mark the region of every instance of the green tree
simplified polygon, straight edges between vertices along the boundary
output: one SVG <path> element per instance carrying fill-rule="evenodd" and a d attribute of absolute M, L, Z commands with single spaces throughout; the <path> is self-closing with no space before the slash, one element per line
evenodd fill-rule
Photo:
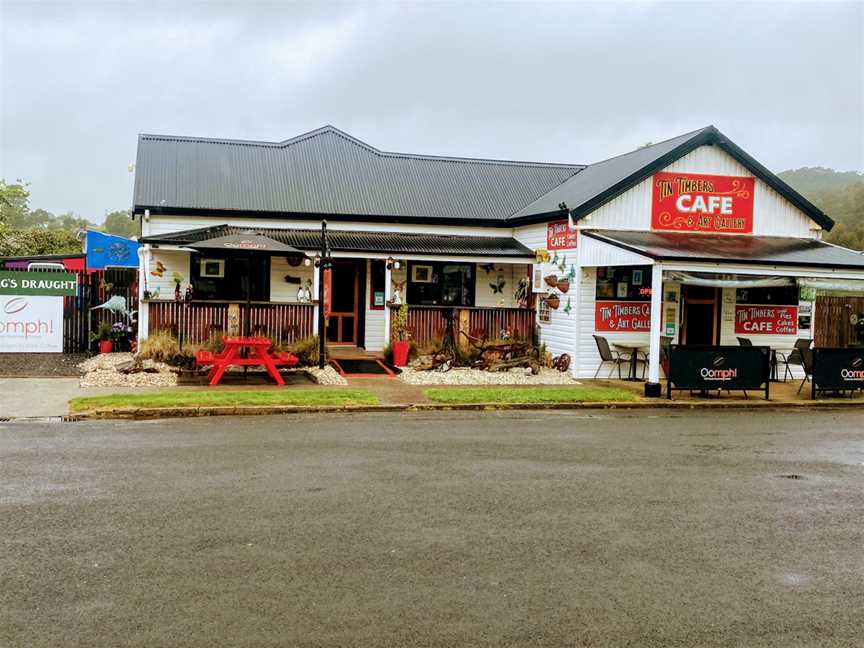
<path fill-rule="evenodd" d="M 836 222 L 835 227 L 825 235 L 825 240 L 835 244 L 864 251 L 864 175 L 856 172 L 840 172 L 821 167 L 814 167 L 783 171 L 777 175 L 785 181 L 824 212 Z"/>
<path fill-rule="evenodd" d="M 107 233 L 130 238 L 140 236 L 140 221 L 133 221 L 131 217 L 131 210 L 120 210 L 109 213 L 106 217 L 102 227 L 103 231 Z"/>
<path fill-rule="evenodd" d="M 27 213 L 30 195 L 27 184 L 18 179 L 15 183 L 10 184 L 0 178 L 0 224 L 8 224 L 11 220 Z"/>

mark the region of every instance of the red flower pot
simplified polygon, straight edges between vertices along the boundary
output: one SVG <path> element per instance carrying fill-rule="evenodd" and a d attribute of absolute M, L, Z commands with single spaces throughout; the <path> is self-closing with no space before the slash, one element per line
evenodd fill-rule
<path fill-rule="evenodd" d="M 392 346 L 393 360 L 395 366 L 399 367 L 403 367 L 407 365 L 410 348 L 410 341 L 393 341 L 391 345 Z"/>
<path fill-rule="evenodd" d="M 113 342 L 110 340 L 99 340 L 99 349 L 100 353 L 111 353 L 113 349 Z"/>

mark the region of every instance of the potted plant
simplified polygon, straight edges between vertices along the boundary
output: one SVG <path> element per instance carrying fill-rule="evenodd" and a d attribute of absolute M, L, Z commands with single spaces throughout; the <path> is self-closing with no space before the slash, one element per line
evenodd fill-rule
<path fill-rule="evenodd" d="M 410 331 L 408 327 L 408 304 L 402 304 L 396 313 L 391 326 L 391 345 L 394 365 L 398 367 L 403 367 L 407 365 L 410 348 Z"/>
<path fill-rule="evenodd" d="M 132 330 L 131 326 L 122 321 L 116 321 L 111 328 L 111 335 L 112 347 L 117 349 L 118 351 L 122 351 L 128 348 L 130 337 Z"/>
<path fill-rule="evenodd" d="M 96 332 L 90 332 L 90 341 L 98 343 L 98 348 L 100 353 L 111 353 L 113 349 L 113 342 L 112 337 L 113 335 L 112 326 L 105 322 L 101 322 Z"/>

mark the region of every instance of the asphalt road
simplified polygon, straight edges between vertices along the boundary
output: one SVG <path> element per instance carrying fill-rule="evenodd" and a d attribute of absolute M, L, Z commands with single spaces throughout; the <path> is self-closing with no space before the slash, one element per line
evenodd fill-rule
<path fill-rule="evenodd" d="M 198 419 L 133 423 L 1 424 L 0 432 L 0 646 L 233 646 L 863 646 L 864 637 L 864 416 L 859 412 L 542 412 L 352 415 Z"/>

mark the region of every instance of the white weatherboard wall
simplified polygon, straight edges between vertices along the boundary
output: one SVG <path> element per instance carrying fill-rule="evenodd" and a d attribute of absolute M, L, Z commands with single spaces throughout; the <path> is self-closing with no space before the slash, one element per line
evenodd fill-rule
<path fill-rule="evenodd" d="M 754 235 L 786 236 L 805 238 L 819 235 L 811 229 L 814 225 L 807 216 L 761 180 L 756 177 L 754 203 Z M 651 229 L 652 181 L 650 177 L 592 212 L 588 221 L 582 222 L 598 229 L 639 230 L 647 231 Z M 663 171 L 735 176 L 754 176 L 749 170 L 727 153 L 718 147 L 706 145 L 698 148 L 666 167 Z"/>
<path fill-rule="evenodd" d="M 576 350 L 576 338 L 579 327 L 579 314 L 581 306 L 578 281 L 572 282 L 568 293 L 561 295 L 561 304 L 559 309 L 550 311 L 550 323 L 537 322 L 541 343 L 546 344 L 546 350 L 554 356 L 566 353 L 571 356 L 571 372 L 575 374 L 578 370 L 578 354 Z M 531 250 L 546 249 L 546 237 L 547 227 L 545 223 L 541 223 L 514 229 L 512 236 Z M 567 256 L 567 266 L 574 264 L 578 265 L 578 250 L 565 250 L 558 253 Z M 564 310 L 569 296 L 572 310 L 568 315 Z M 578 243 L 581 244 L 581 236 Z"/>
<path fill-rule="evenodd" d="M 173 276 L 176 271 L 182 277 L 181 288 L 181 293 L 185 292 L 190 280 L 190 253 L 176 250 L 152 249 L 149 267 L 150 271 L 146 277 L 147 289 L 153 294 L 158 288 L 159 292 L 158 298 L 153 299 L 173 301 L 174 297 L 175 284 Z M 165 269 L 161 277 L 151 274 L 156 271 L 158 262 L 162 263 Z"/>
<path fill-rule="evenodd" d="M 584 378 L 589 378 L 593 377 L 601 361 L 593 335 L 596 334 L 606 338 L 613 349 L 616 342 L 636 342 L 644 344 L 647 350 L 649 339 L 648 332 L 595 332 L 596 291 L 596 268 L 583 268 L 579 302 L 581 306 L 579 314 L 580 321 L 577 357 L 578 361 L 577 377 Z M 613 366 L 606 364 L 597 378 L 605 378 Z M 622 366 L 622 377 L 629 369 L 629 365 Z M 613 376 L 617 378 L 617 369 Z M 639 369 L 641 373 L 641 363 Z"/>
<path fill-rule="evenodd" d="M 142 236 L 153 236 L 187 230 L 225 225 L 253 228 L 262 228 L 320 230 L 321 220 L 306 219 L 308 220 L 271 218 L 257 219 L 223 216 L 197 216 L 151 215 L 148 221 L 142 222 Z M 420 225 L 403 223 L 353 222 L 328 221 L 328 230 L 341 231 L 394 232 L 420 234 L 438 234 L 460 236 L 493 236 L 510 237 L 513 232 L 510 228 L 454 226 L 427 224 Z"/>
<path fill-rule="evenodd" d="M 365 312 L 365 349 L 368 351 L 382 351 L 385 345 L 384 338 L 384 324 L 388 309 L 372 309 L 370 305 L 371 301 L 370 295 L 372 294 L 371 277 L 371 261 L 367 261 L 366 276 L 366 287 L 364 292 Z"/>
<path fill-rule="evenodd" d="M 281 303 L 298 303 L 298 290 L 301 286 L 305 286 L 307 280 L 312 280 L 314 267 L 302 265 L 292 267 L 285 257 L 274 257 L 270 261 L 270 301 Z M 300 283 L 289 283 L 285 281 L 286 275 L 300 279 Z M 313 299 L 318 298 L 313 293 Z"/>

